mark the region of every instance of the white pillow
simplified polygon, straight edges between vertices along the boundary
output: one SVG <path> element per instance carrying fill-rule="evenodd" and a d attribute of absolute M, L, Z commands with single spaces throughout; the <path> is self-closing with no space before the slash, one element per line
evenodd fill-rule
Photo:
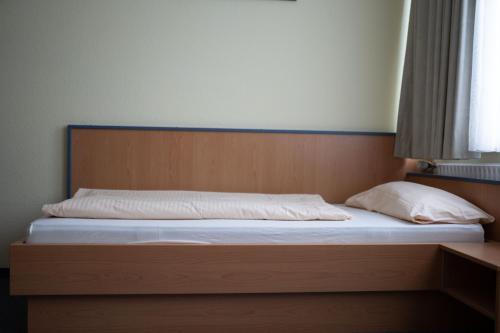
<path fill-rule="evenodd" d="M 320 195 L 302 194 L 274 194 L 201 192 L 191 191 L 145 191 L 111 190 L 79 189 L 73 198 L 59 203 L 44 205 L 42 211 L 47 215 L 61 217 L 86 218 L 121 219 L 251 219 L 258 220 L 262 219 L 275 220 L 344 220 L 352 218 L 349 214 L 336 206 L 326 203 Z"/>
<path fill-rule="evenodd" d="M 423 224 L 436 223 L 453 223 L 460 224 L 483 223 L 490 223 L 496 220 L 492 216 L 462 198 L 443 190 L 411 182 L 399 181 L 380 185 L 351 197 L 344 203 L 348 206 L 355 207 L 378 212 L 411 222 Z"/>

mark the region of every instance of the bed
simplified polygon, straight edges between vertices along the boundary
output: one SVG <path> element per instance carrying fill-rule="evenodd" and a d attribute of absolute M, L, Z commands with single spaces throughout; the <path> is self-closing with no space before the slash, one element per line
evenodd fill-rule
<path fill-rule="evenodd" d="M 138 220 L 63 218 L 43 218 L 35 220 L 30 225 L 26 240 L 26 244 L 138 244 L 143 243 L 204 244 L 398 244 L 464 242 L 484 242 L 484 228 L 478 224 L 435 224 L 419 225 L 374 212 L 338 205 L 353 216 L 352 220 L 338 221 L 292 221 L 215 219 L 203 220 Z"/>
<path fill-rule="evenodd" d="M 374 213 L 356 211 L 356 219 L 345 229 L 338 221 L 277 222 L 273 221 L 204 221 L 207 225 L 191 221 L 168 221 L 138 221 L 39 219 L 31 225 L 28 239 L 11 245 L 11 294 L 29 296 L 29 332 L 233 332 L 408 332 L 423 331 L 446 332 L 475 325 L 476 315 L 441 293 L 441 260 L 440 243 L 444 241 L 475 241 L 498 239 L 495 224 L 483 229 L 479 225 L 457 226 L 444 225 L 416 226 Z M 387 181 L 405 179 L 407 172 L 413 170 L 414 162 L 392 157 L 394 135 L 385 133 L 321 132 L 118 127 L 70 126 L 68 130 L 68 197 L 80 188 L 137 189 L 172 189 L 208 191 L 275 193 L 319 193 L 329 202 L 342 202 L 351 195 Z M 489 195 L 498 189 L 482 188 L 474 191 L 465 190 L 465 196 L 498 217 L 500 212 Z M 239 228 L 227 227 L 238 223 Z"/>

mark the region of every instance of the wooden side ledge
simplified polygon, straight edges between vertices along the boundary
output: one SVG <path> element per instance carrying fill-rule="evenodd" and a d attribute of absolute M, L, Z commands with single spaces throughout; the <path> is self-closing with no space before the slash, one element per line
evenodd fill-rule
<path fill-rule="evenodd" d="M 15 243 L 11 247 L 11 293 L 16 295 L 169 294 L 248 293 L 342 292 L 357 291 L 392 291 L 439 290 L 440 273 L 439 244 L 387 245 L 167 245 L 163 244 L 119 245 L 32 245 Z"/>

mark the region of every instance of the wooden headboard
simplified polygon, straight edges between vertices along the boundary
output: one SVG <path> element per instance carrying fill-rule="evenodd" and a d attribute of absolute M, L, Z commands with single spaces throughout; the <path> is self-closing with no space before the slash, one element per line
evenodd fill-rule
<path fill-rule="evenodd" d="M 386 181 L 404 179 L 406 171 L 413 168 L 414 162 L 393 157 L 394 133 L 252 130 L 176 128 L 97 126 L 70 125 L 68 129 L 68 196 L 72 195 L 79 188 L 140 189 L 165 189 L 273 193 L 320 193 L 328 202 L 342 202 L 351 195 Z"/>

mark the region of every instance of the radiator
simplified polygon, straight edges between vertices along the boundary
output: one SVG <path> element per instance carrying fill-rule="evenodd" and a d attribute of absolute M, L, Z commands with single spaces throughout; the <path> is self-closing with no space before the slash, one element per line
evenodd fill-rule
<path fill-rule="evenodd" d="M 471 178 L 477 179 L 494 180 L 500 180 L 500 164 L 486 164 L 458 163 L 443 163 L 438 163 L 434 173 L 440 175 Z"/>

